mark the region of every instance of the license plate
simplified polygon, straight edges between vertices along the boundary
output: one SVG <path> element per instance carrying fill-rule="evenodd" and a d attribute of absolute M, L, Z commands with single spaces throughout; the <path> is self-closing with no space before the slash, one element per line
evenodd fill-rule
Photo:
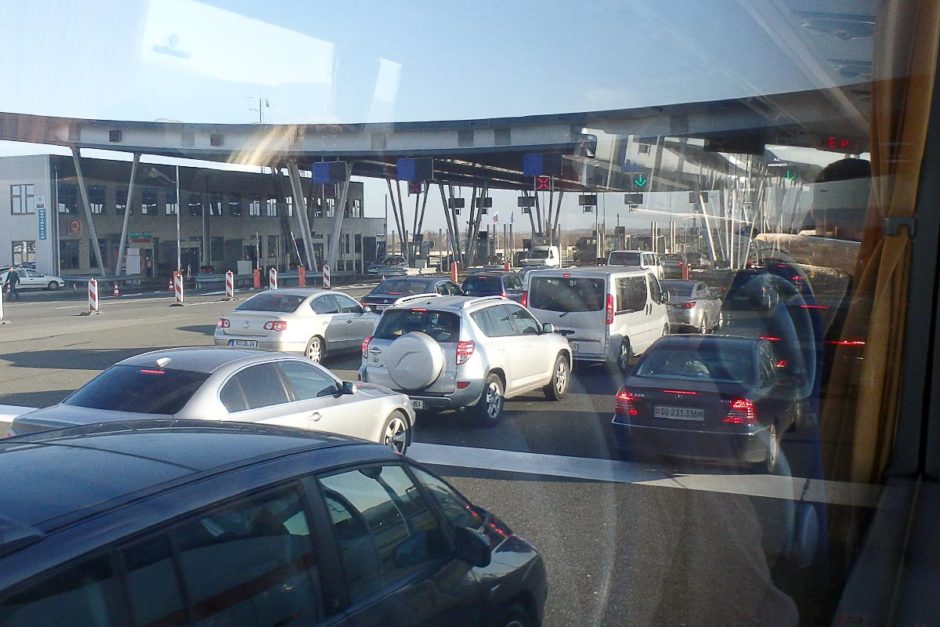
<path fill-rule="evenodd" d="M 424 409 L 425 405 L 424 401 L 422 400 L 411 400 L 412 407 L 417 410 Z"/>
<path fill-rule="evenodd" d="M 258 340 L 247 340 L 235 339 L 233 340 L 229 340 L 228 345 L 231 347 L 258 347 Z"/>
<path fill-rule="evenodd" d="M 704 409 L 664 406 L 655 406 L 654 411 L 654 417 L 659 418 L 682 420 L 704 421 Z"/>

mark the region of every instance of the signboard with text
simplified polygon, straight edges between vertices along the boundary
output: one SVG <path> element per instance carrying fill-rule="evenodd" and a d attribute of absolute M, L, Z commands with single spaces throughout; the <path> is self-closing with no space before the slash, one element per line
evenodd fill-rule
<path fill-rule="evenodd" d="M 38 222 L 39 240 L 47 240 L 47 226 L 46 209 L 38 209 Z"/>

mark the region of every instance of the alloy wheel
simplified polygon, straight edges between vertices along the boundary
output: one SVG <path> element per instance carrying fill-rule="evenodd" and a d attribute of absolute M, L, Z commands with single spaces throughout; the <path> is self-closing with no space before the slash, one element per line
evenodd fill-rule
<path fill-rule="evenodd" d="M 385 445 L 389 446 L 394 452 L 403 453 L 407 447 L 407 426 L 404 420 L 399 416 L 395 414 L 388 422 L 386 426 L 383 440 Z"/>

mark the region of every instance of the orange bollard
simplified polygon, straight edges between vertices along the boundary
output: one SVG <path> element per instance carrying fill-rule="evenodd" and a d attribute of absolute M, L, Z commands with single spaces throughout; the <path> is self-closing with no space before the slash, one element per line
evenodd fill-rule
<path fill-rule="evenodd" d="M 261 289 L 261 273 L 259 269 L 255 269 L 253 272 L 253 289 Z"/>
<path fill-rule="evenodd" d="M 453 282 L 456 283 L 458 282 L 458 265 L 459 265 L 456 261 L 451 264 L 450 269 L 450 277 Z"/>
<path fill-rule="evenodd" d="M 298 287 L 305 287 L 306 285 L 305 268 L 301 266 L 298 269 Z"/>

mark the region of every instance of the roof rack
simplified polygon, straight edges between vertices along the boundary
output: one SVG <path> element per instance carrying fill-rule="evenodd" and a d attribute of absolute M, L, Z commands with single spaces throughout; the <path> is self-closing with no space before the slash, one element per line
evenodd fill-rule
<path fill-rule="evenodd" d="M 479 303 L 493 300 L 505 302 L 509 300 L 501 296 L 497 295 L 493 295 L 489 296 L 474 297 L 468 298 L 465 302 L 461 303 L 461 308 L 465 309 L 470 306 L 475 305 Z"/>
<path fill-rule="evenodd" d="M 430 298 L 438 298 L 443 295 L 436 293 L 425 293 L 423 294 L 419 294 L 406 296 L 396 299 L 393 303 L 393 305 L 397 305 L 410 303 L 414 301 L 423 300 Z"/>

